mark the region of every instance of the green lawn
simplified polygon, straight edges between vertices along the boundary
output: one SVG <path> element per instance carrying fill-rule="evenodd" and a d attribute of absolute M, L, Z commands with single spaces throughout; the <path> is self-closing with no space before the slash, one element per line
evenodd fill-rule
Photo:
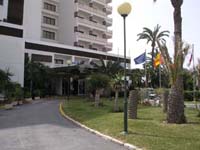
<path fill-rule="evenodd" d="M 188 104 L 197 104 L 195 103 L 200 104 L 200 103 L 199 99 L 197 102 L 191 101 L 186 101 L 183 103 Z"/>
<path fill-rule="evenodd" d="M 0 109 L 3 109 L 4 107 L 4 105 L 0 104 Z"/>
<path fill-rule="evenodd" d="M 179 125 L 171 124 L 167 124 L 164 122 L 165 116 L 162 112 L 162 108 L 153 107 L 149 107 L 139 106 L 138 113 L 138 120 L 129 120 L 129 134 L 126 136 L 120 134 L 123 129 L 123 113 L 112 113 L 112 109 L 113 101 L 105 100 L 104 101 L 105 106 L 100 108 L 94 108 L 91 102 L 86 101 L 85 99 L 74 98 L 64 104 L 64 109 L 66 113 L 73 118 L 90 127 L 104 133 L 112 136 L 116 138 L 130 143 L 144 149 L 151 150 L 200 150 L 200 118 L 196 117 L 197 113 L 195 110 L 187 109 L 186 113 L 188 121 L 188 124 Z M 121 104 L 122 106 L 122 99 Z"/>

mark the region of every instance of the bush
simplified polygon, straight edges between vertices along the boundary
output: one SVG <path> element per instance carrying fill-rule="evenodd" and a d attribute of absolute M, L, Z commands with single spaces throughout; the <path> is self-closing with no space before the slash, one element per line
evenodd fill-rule
<path fill-rule="evenodd" d="M 109 85 L 109 77 L 106 75 L 98 73 L 97 73 L 90 75 L 88 79 L 87 78 L 86 88 L 87 86 L 87 91 L 92 93 L 93 92 L 98 89 L 104 89 L 108 87 Z"/>
<path fill-rule="evenodd" d="M 193 91 L 184 91 L 184 100 L 187 101 L 193 101 Z M 200 91 L 196 91 L 195 93 L 196 99 L 200 99 Z"/>
<path fill-rule="evenodd" d="M 22 89 L 20 84 L 17 83 L 13 86 L 15 87 L 14 92 L 14 99 L 17 100 L 22 100 L 24 96 L 24 94 L 23 89 Z"/>
<path fill-rule="evenodd" d="M 31 98 L 31 93 L 29 91 L 25 91 L 24 96 L 26 98 Z"/>

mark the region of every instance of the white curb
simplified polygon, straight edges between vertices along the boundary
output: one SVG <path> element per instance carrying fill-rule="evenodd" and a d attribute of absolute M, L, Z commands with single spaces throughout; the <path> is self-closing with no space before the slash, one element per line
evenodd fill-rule
<path fill-rule="evenodd" d="M 110 136 L 100 133 L 100 132 L 90 128 L 84 125 L 68 116 L 64 113 L 62 106 L 64 104 L 60 103 L 59 108 L 59 110 L 62 116 L 76 124 L 81 127 L 101 137 L 105 139 L 105 140 L 109 140 L 125 147 L 129 149 L 130 150 L 143 150 L 131 144 L 127 143 L 125 143 Z"/>

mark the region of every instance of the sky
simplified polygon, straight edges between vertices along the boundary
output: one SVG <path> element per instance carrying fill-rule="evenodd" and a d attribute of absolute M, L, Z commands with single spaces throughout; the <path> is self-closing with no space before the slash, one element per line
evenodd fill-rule
<path fill-rule="evenodd" d="M 109 16 L 113 18 L 113 25 L 111 28 L 113 31 L 113 38 L 109 41 L 113 42 L 113 49 L 112 53 L 123 55 L 124 54 L 123 45 L 123 21 L 122 17 L 118 14 L 117 10 L 118 6 L 124 2 L 129 2 L 132 6 L 132 10 L 126 20 L 127 48 L 127 56 L 130 56 L 132 60 L 144 52 L 146 48 L 147 52 L 151 51 L 150 45 L 147 45 L 145 40 L 137 41 L 137 34 L 142 32 L 143 27 L 147 27 L 153 30 L 157 24 L 161 25 L 161 31 L 166 30 L 170 30 L 170 35 L 167 39 L 167 45 L 168 45 L 171 57 L 173 57 L 173 23 L 173 8 L 171 4 L 170 0 L 159 0 L 155 3 L 153 3 L 153 0 L 113 0 L 111 4 L 113 8 L 113 12 L 111 16 Z M 200 0 L 184 0 L 182 7 L 182 36 L 184 41 L 190 44 L 194 44 L 195 65 L 197 62 L 197 58 L 200 58 L 200 53 L 198 52 L 200 49 L 200 37 L 199 39 L 200 31 L 200 22 L 199 18 L 200 12 Z M 141 68 L 143 65 L 135 65 L 133 61 L 131 62 L 131 68 Z M 190 54 L 187 55 L 184 66 L 189 62 Z M 191 64 L 190 68 L 193 66 Z"/>

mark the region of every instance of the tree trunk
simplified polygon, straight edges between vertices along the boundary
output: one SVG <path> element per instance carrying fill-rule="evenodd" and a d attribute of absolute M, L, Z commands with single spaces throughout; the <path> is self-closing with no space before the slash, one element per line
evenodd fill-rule
<path fill-rule="evenodd" d="M 175 69 L 177 70 L 177 74 L 174 82 L 172 85 L 171 90 L 169 97 L 168 109 L 167 116 L 167 122 L 170 123 L 175 123 L 179 124 L 184 123 L 186 122 L 186 118 L 184 114 L 184 104 L 183 85 L 183 79 L 182 75 L 183 67 L 183 63 L 182 44 L 182 25 L 181 8 L 183 1 L 184 0 L 171 0 L 171 3 L 174 8 L 174 32 L 175 38 L 174 57 L 174 64 L 176 68 Z"/>
<path fill-rule="evenodd" d="M 155 43 L 152 43 L 152 68 L 154 71 L 154 55 Z"/>
<path fill-rule="evenodd" d="M 95 107 L 99 107 L 100 101 L 100 92 L 101 94 L 100 90 L 96 90 L 95 95 Z"/>
<path fill-rule="evenodd" d="M 166 113 L 167 112 L 168 104 L 169 93 L 166 89 L 163 94 L 163 112 Z"/>
<path fill-rule="evenodd" d="M 181 75 L 180 74 L 177 78 L 177 79 L 172 87 L 170 92 L 168 104 L 167 121 L 169 123 L 178 123 L 176 124 L 186 123 L 186 118 L 184 114 L 184 104 L 183 87 L 183 79 Z"/>
<path fill-rule="evenodd" d="M 130 90 L 129 99 L 129 118 L 132 119 L 137 119 L 137 108 L 139 96 L 139 92 L 136 90 L 132 90 L 131 92 Z"/>
<path fill-rule="evenodd" d="M 118 99 L 119 91 L 117 89 L 115 92 L 115 97 L 114 106 L 114 110 L 115 112 L 119 111 L 118 103 Z"/>

